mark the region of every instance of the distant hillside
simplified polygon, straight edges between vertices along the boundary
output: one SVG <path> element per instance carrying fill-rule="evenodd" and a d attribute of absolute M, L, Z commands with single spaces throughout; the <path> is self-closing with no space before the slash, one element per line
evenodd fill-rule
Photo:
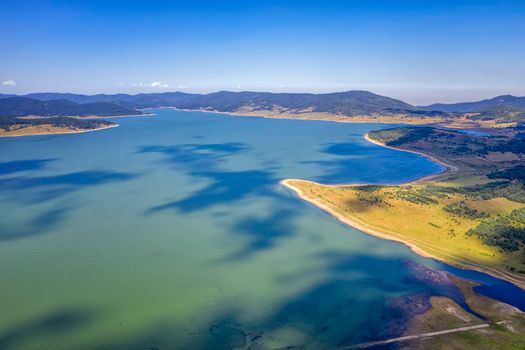
<path fill-rule="evenodd" d="M 453 104 L 433 104 L 422 108 L 429 110 L 438 110 L 446 112 L 457 113 L 482 112 L 497 106 L 505 106 L 521 110 L 525 110 L 525 97 L 517 97 L 509 95 L 502 95 L 491 99 L 481 100 L 481 101 L 457 103 Z"/>
<path fill-rule="evenodd" d="M 506 121 L 525 121 L 525 108 L 517 108 L 512 106 L 506 105 L 496 105 L 487 108 L 481 111 L 479 116 L 473 117 L 480 119 L 488 119 L 495 118 L 500 119 Z"/>
<path fill-rule="evenodd" d="M 31 98 L 18 96 L 16 97 L 8 97 L 0 98 L 0 116 L 9 117 L 15 117 L 31 115 L 42 116 L 115 116 L 137 114 L 142 113 L 136 110 L 124 107 L 115 103 L 103 102 L 86 103 L 80 104 L 64 99 L 43 101 Z"/>
<path fill-rule="evenodd" d="M 385 115 L 417 111 L 417 108 L 402 101 L 364 91 L 352 91 L 336 93 L 319 94 L 301 93 L 236 92 L 223 91 L 204 95 L 175 92 L 129 95 L 125 94 L 106 95 L 102 94 L 89 96 L 77 94 L 47 93 L 37 93 L 25 95 L 26 97 L 43 101 L 54 100 L 66 100 L 78 103 L 113 103 L 126 108 L 140 108 L 173 107 L 182 109 L 209 110 L 224 112 L 250 112 L 274 110 L 284 113 L 302 113 L 306 112 L 325 113 L 340 115 Z M 424 114 L 429 112 L 420 110 Z"/>
<path fill-rule="evenodd" d="M 183 99 L 187 99 L 193 96 L 201 96 L 179 92 L 165 92 L 167 93 L 135 94 L 137 95 L 121 94 L 104 94 L 88 95 L 65 93 L 32 93 L 23 96 L 43 101 L 63 99 L 82 104 L 85 103 L 98 103 L 103 102 L 112 103 L 131 108 L 147 108 L 168 107 L 172 107 Z"/>
<path fill-rule="evenodd" d="M 222 91 L 207 94 L 193 94 L 180 92 L 146 93 L 133 95 L 125 94 L 106 94 L 88 95 L 65 93 L 35 93 L 15 97 L 53 103 L 52 106 L 38 105 L 34 102 L 16 102 L 24 106 L 18 106 L 15 114 L 26 113 L 30 111 L 34 113 L 38 112 L 44 115 L 92 115 L 120 115 L 137 113 L 136 109 L 149 108 L 170 107 L 182 109 L 216 111 L 220 112 L 271 115 L 317 113 L 338 116 L 382 116 L 405 115 L 415 119 L 432 117 L 456 119 L 463 113 L 480 113 L 476 116 L 467 116 L 467 118 L 484 119 L 497 118 L 508 121 L 523 121 L 525 117 L 525 98 L 506 95 L 480 101 L 450 104 L 434 104 L 429 106 L 417 107 L 399 100 L 379 95 L 366 91 L 352 91 L 320 94 L 304 93 L 278 93 L 245 91 L 241 92 Z M 0 94 L 0 107 L 15 96 Z"/>
<path fill-rule="evenodd" d="M 415 107 L 401 101 L 364 91 L 351 91 L 338 93 L 322 94 L 292 93 L 268 93 L 246 92 L 235 93 L 223 91 L 206 95 L 195 95 L 178 103 L 180 108 L 193 109 L 205 108 L 225 112 L 239 112 L 246 111 L 277 110 L 281 112 L 294 113 L 310 112 L 325 113 L 340 115 L 358 115 L 391 114 L 393 110 L 415 110 Z"/>
<path fill-rule="evenodd" d="M 69 128 L 73 130 L 91 130 L 116 125 L 113 123 L 108 121 L 95 119 L 82 119 L 67 117 L 55 117 L 31 119 L 27 118 L 7 117 L 0 116 L 0 130 L 3 130 L 3 135 L 9 135 L 8 131 L 20 130 L 32 126 L 32 127 L 45 126 L 51 126 L 55 128 Z"/>

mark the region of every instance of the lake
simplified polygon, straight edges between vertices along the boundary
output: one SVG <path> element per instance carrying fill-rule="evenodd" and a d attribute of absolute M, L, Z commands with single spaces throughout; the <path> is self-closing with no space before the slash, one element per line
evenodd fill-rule
<path fill-rule="evenodd" d="M 418 256 L 401 244 L 379 239 L 340 224 L 324 212 L 300 200 L 278 183 L 284 178 L 298 178 L 330 183 L 400 183 L 443 170 L 440 166 L 419 155 L 387 149 L 368 143 L 361 136 L 368 131 L 389 127 L 381 124 L 359 124 L 239 117 L 164 109 L 156 111 L 157 116 L 114 119 L 121 127 L 89 133 L 0 139 L 0 282 L 0 349 L 171 349 L 276 348 L 295 345 L 314 349 L 335 347 L 402 334 L 407 319 L 402 304 L 411 298 L 433 295 L 447 295 L 462 304 L 462 296 L 451 286 L 436 285 L 418 276 L 422 267 L 449 271 L 483 282 L 484 293 L 507 300 L 523 300 L 510 285 L 482 274 L 459 270 Z"/>

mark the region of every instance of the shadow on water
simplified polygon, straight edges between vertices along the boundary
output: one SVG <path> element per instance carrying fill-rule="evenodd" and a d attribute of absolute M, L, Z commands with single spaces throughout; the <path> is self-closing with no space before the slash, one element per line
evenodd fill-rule
<path fill-rule="evenodd" d="M 279 208 L 279 206 L 274 206 L 269 213 L 259 217 L 252 216 L 239 219 L 235 222 L 229 225 L 229 233 L 248 241 L 242 249 L 223 259 L 219 262 L 232 262 L 248 258 L 255 253 L 269 249 L 275 246 L 279 240 L 291 237 L 296 231 L 294 220 L 297 216 L 297 210 L 293 208 Z"/>
<path fill-rule="evenodd" d="M 356 144 L 355 142 L 341 142 L 339 143 L 331 143 L 325 144 L 322 150 L 323 153 L 327 153 L 329 154 L 343 156 L 347 156 L 350 154 L 355 153 L 356 149 L 359 149 Z"/>
<path fill-rule="evenodd" d="M 65 335 L 73 331 L 76 331 L 87 325 L 95 319 L 95 310 L 80 308 L 68 308 L 59 311 L 53 312 L 23 324 L 17 325 L 0 334 L 0 349 L 20 348 L 28 340 L 33 342 L 35 338 L 42 337 Z"/>
<path fill-rule="evenodd" d="M 293 218 L 294 212 L 289 209 L 284 209 L 282 210 L 275 210 L 268 214 L 262 217 L 250 217 L 239 220 L 233 227 L 233 232 L 243 232 L 243 235 L 247 234 L 254 239 L 251 246 L 254 250 L 267 248 L 272 246 L 272 243 L 275 238 L 285 236 L 290 232 L 294 231 L 291 218 Z"/>
<path fill-rule="evenodd" d="M 325 143 L 319 152 L 334 156 L 334 159 L 312 160 L 300 162 L 304 164 L 316 165 L 324 171 L 324 175 L 318 176 L 313 180 L 325 183 L 384 183 L 386 179 L 387 183 L 405 182 L 432 173 L 437 172 L 442 168 L 437 164 L 429 163 L 421 157 L 372 145 L 373 148 L 366 148 L 354 142 Z M 371 157 L 375 158 L 375 162 L 363 161 L 366 159 Z M 392 177 L 396 177 L 400 181 L 391 181 Z M 423 166 L 426 161 L 427 166 Z M 391 176 L 395 172 L 396 176 Z"/>
<path fill-rule="evenodd" d="M 241 200 L 250 196 L 265 194 L 270 186 L 274 186 L 276 182 L 271 173 L 264 171 L 253 170 L 241 171 L 202 171 L 196 170 L 191 174 L 212 181 L 209 185 L 202 189 L 183 199 L 162 204 L 149 209 L 148 212 L 156 212 L 171 209 L 175 209 L 183 213 L 188 213 L 209 208 L 216 205 Z"/>
<path fill-rule="evenodd" d="M 12 194 L 16 200 L 31 202 L 47 201 L 87 187 L 101 185 L 113 182 L 125 181 L 130 180 L 138 176 L 137 174 L 100 170 L 89 170 L 57 175 L 29 177 L 25 176 L 12 177 L 3 179 L 0 179 L 0 193 Z"/>
<path fill-rule="evenodd" d="M 22 160 L 6 162 L 0 162 L 0 175 L 8 175 L 20 172 L 30 171 L 35 170 L 39 170 L 45 168 L 49 163 L 57 159 L 33 159 L 29 160 Z"/>
<path fill-rule="evenodd" d="M 33 205 L 44 203 L 51 206 L 36 216 L 31 218 L 31 210 L 27 210 L 23 225 L 13 225 L 12 222 L 4 227 L 0 219 L 0 241 L 4 241 L 30 237 L 52 231 L 66 218 L 68 212 L 72 211 L 75 201 L 75 197 L 69 197 L 67 205 L 54 202 L 64 196 L 88 187 L 99 186 L 110 183 L 130 180 L 138 176 L 137 174 L 100 170 L 89 170 L 56 175 L 42 176 L 20 176 L 0 178 L 0 193 L 7 201 Z M 29 170 L 36 170 L 40 169 L 51 160 L 39 160 L 37 161 L 19 161 L 11 162 L 3 169 L 12 173 Z"/>
<path fill-rule="evenodd" d="M 257 170 L 241 170 L 231 171 L 225 170 L 220 166 L 227 158 L 249 148 L 245 145 L 240 143 L 225 143 L 223 144 L 187 144 L 168 146 L 145 146 L 140 148 L 138 153 L 158 153 L 164 156 L 164 161 L 174 168 L 179 169 L 194 177 L 207 180 L 211 183 L 204 188 L 183 199 L 162 204 L 148 209 L 146 213 L 152 213 L 169 209 L 177 210 L 183 213 L 188 213 L 209 208 L 219 204 L 240 200 L 252 195 L 264 194 L 276 181 L 272 172 Z"/>
<path fill-rule="evenodd" d="M 99 170 L 92 170 L 90 171 L 82 171 L 59 175 L 36 177 L 20 177 L 0 180 L 0 185 L 4 188 L 16 190 L 21 189 L 50 186 L 69 186 L 69 187 L 98 185 L 110 182 L 130 180 L 137 175 L 127 173 Z"/>
<path fill-rule="evenodd" d="M 223 143 L 221 144 L 185 144 L 166 146 L 152 145 L 139 147 L 138 153 L 158 153 L 166 156 L 165 161 L 174 167 L 181 166 L 190 166 L 194 171 L 202 166 L 206 169 L 214 169 L 229 156 L 240 152 L 249 148 L 245 144 L 239 143 Z"/>
<path fill-rule="evenodd" d="M 248 240 L 247 246 L 224 260 L 227 261 L 243 259 L 255 252 L 270 248 L 274 245 L 277 240 L 290 235 L 294 233 L 293 221 L 297 214 L 297 202 L 290 199 L 277 191 L 278 179 L 272 171 L 254 170 L 227 170 L 222 166 L 224 161 L 230 156 L 248 149 L 245 145 L 237 143 L 227 143 L 223 144 L 188 144 L 169 146 L 147 146 L 140 148 L 139 153 L 159 153 L 165 156 L 164 161 L 174 168 L 179 169 L 194 177 L 206 180 L 208 185 L 183 199 L 165 203 L 148 209 L 147 214 L 168 210 L 175 210 L 181 213 L 185 214 L 207 209 L 223 204 L 228 204 L 250 198 L 261 198 L 274 199 L 268 213 L 261 216 L 252 216 L 241 218 L 227 224 L 230 233 Z"/>
<path fill-rule="evenodd" d="M 271 173 L 266 171 L 255 170 L 229 171 L 222 169 L 221 165 L 229 157 L 248 148 L 242 143 L 225 143 L 223 144 L 186 144 L 170 146 L 142 146 L 137 153 L 157 153 L 164 156 L 164 162 L 175 168 L 179 168 L 194 177 L 208 180 L 210 184 L 206 187 L 181 200 L 168 202 L 148 209 L 146 213 L 151 213 L 170 209 L 174 209 L 184 213 L 188 213 L 209 208 L 219 204 L 240 200 L 251 195 L 264 192 L 267 187 L 275 183 Z"/>
<path fill-rule="evenodd" d="M 63 206 L 61 207 L 53 208 L 46 211 L 29 220 L 23 227 L 17 228 L 8 225 L 8 227 L 4 227 L 0 224 L 0 241 L 6 241 L 18 239 L 27 238 L 51 231 L 63 220 L 64 220 L 67 214 L 72 208 Z"/>

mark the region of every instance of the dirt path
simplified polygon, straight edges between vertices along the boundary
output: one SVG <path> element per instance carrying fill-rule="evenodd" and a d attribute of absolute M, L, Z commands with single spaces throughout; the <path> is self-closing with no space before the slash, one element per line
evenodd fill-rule
<path fill-rule="evenodd" d="M 417 334 L 384 340 L 362 343 L 349 346 L 341 347 L 333 350 L 360 349 L 366 348 L 398 342 L 408 341 L 409 340 L 422 339 L 441 335 L 472 330 L 481 329 L 485 328 L 490 327 L 489 323 L 483 324 L 468 326 L 445 330 L 426 333 Z M 506 321 L 500 321 L 495 324 L 501 324 L 506 323 Z"/>

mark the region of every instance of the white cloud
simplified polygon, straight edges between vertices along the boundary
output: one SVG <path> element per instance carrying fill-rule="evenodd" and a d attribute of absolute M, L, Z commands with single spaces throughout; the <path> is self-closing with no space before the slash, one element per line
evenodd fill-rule
<path fill-rule="evenodd" d="M 169 86 L 169 84 L 167 84 L 156 81 L 157 82 L 153 82 L 149 85 L 152 87 L 168 88 Z"/>
<path fill-rule="evenodd" d="M 177 89 L 187 89 L 188 87 L 183 85 L 179 85 L 178 84 Z"/>
<path fill-rule="evenodd" d="M 15 86 L 17 85 L 15 81 L 13 80 L 5 80 L 7 81 L 3 81 L 2 84 L 4 86 Z"/>
<path fill-rule="evenodd" d="M 156 81 L 155 82 L 149 83 L 145 83 L 141 82 L 137 83 L 131 83 L 130 85 L 134 87 L 144 87 L 163 88 L 169 88 L 170 86 L 169 84 L 163 83 Z"/>

